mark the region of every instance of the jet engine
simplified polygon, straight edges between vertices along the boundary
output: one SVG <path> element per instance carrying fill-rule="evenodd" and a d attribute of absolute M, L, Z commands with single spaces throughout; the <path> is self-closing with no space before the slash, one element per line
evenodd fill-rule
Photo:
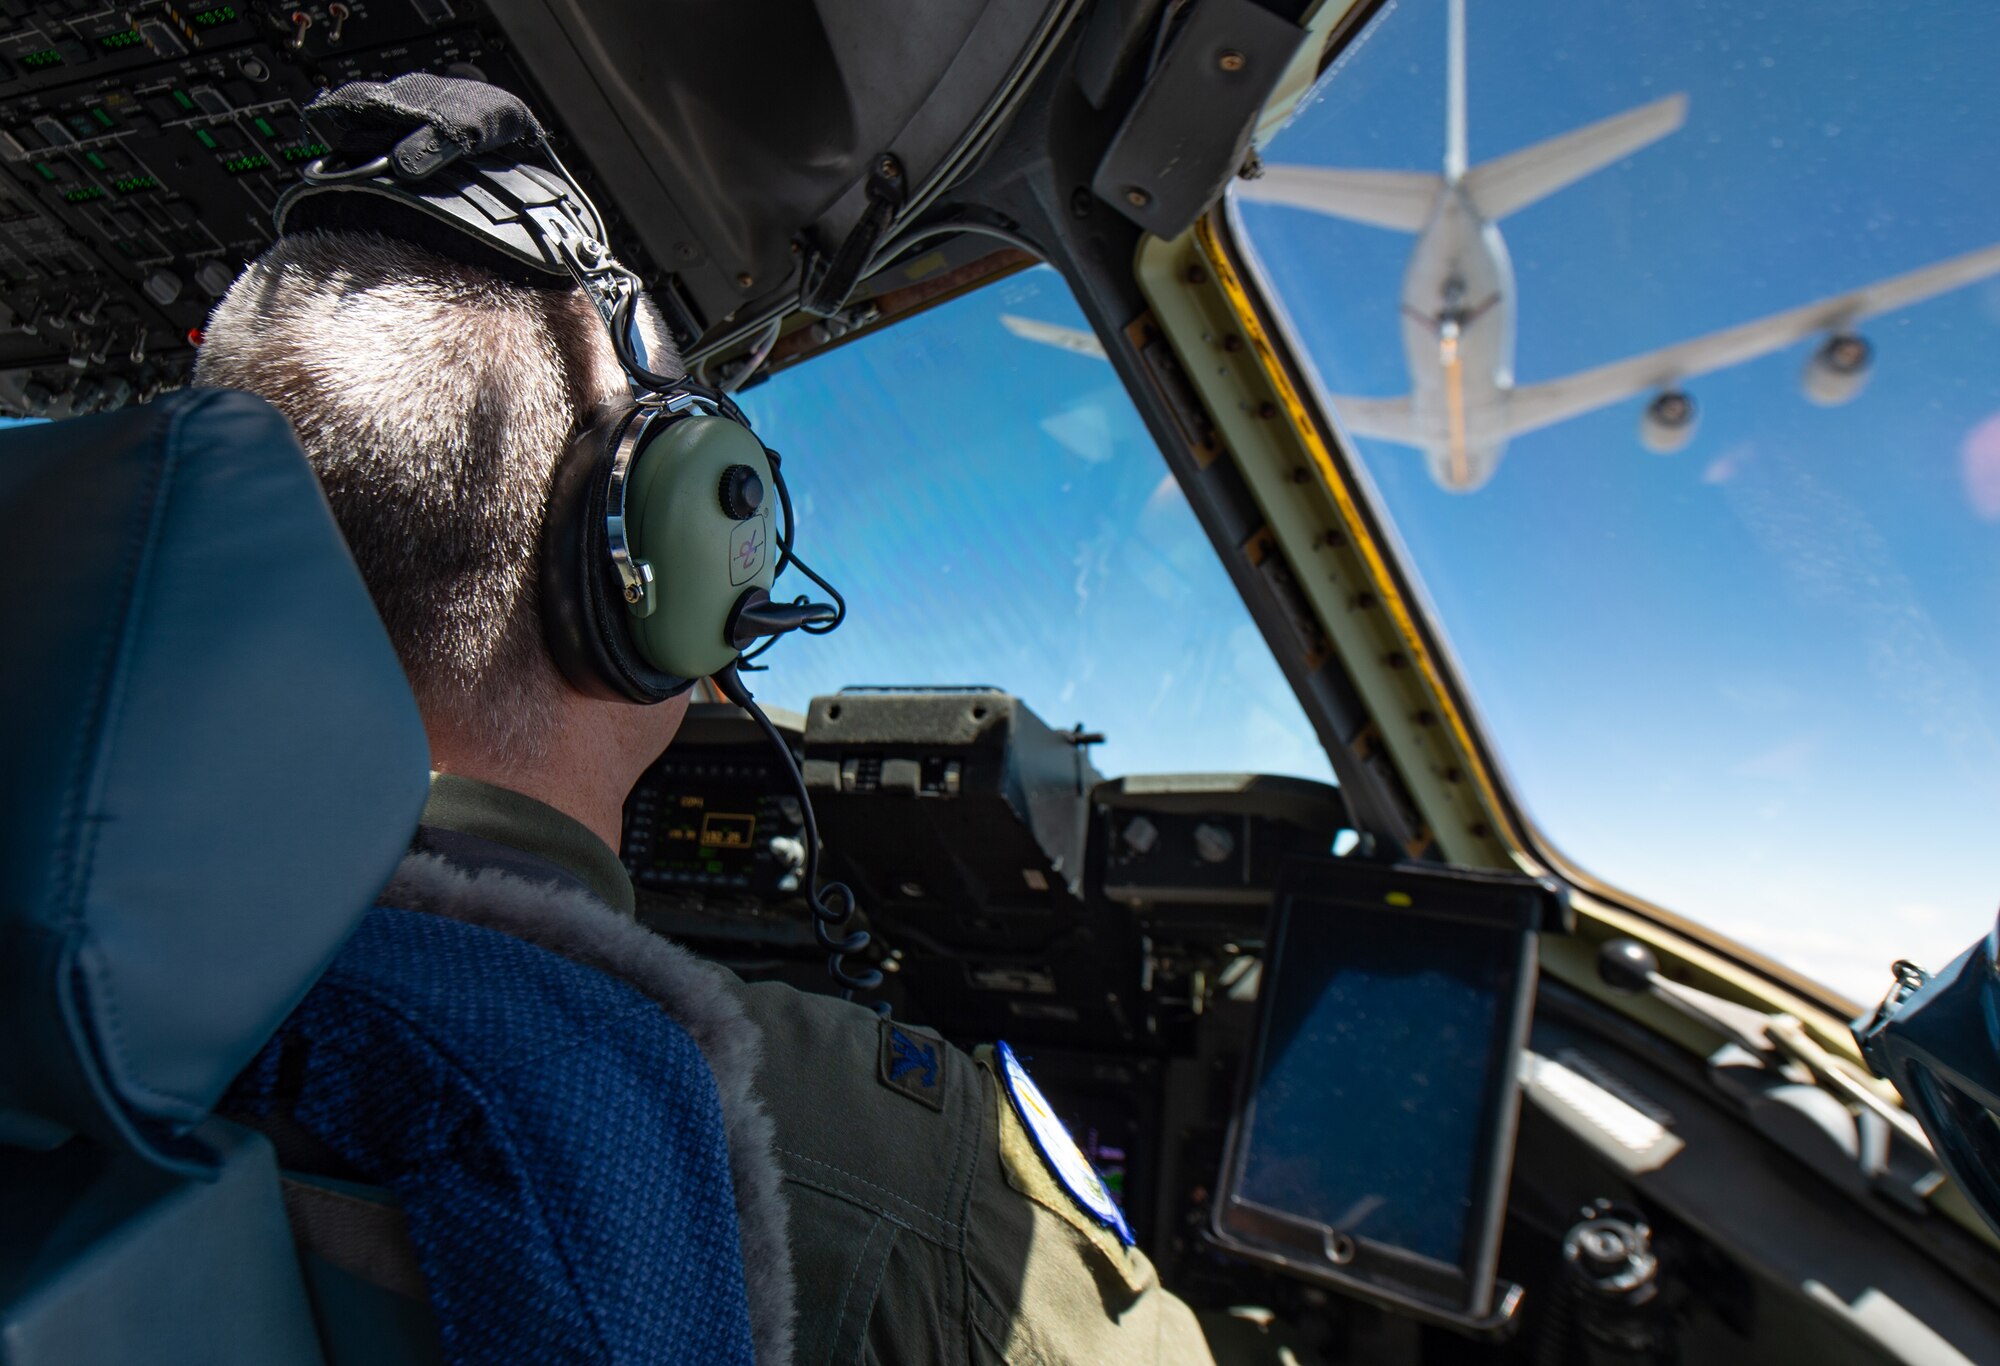
<path fill-rule="evenodd" d="M 1673 454 L 1685 448 L 1695 434 L 1699 418 L 1698 411 L 1692 397 L 1677 388 L 1660 392 L 1642 411 L 1639 430 L 1640 440 L 1647 450 L 1657 454 Z"/>
<path fill-rule="evenodd" d="M 1809 357 L 1802 376 L 1802 388 L 1809 401 L 1821 406 L 1833 406 L 1846 403 L 1858 395 L 1872 372 L 1873 347 L 1865 338 L 1851 333 L 1838 333 L 1827 338 Z"/>

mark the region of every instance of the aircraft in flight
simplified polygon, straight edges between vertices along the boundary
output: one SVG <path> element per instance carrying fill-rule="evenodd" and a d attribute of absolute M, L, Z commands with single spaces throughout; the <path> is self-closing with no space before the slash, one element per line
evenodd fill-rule
<path fill-rule="evenodd" d="M 1464 0 L 1451 0 L 1448 22 L 1446 149 L 1441 173 L 1275 165 L 1235 189 L 1246 200 L 1280 204 L 1419 235 L 1404 276 L 1399 312 L 1411 392 L 1399 397 L 1332 396 L 1331 406 L 1346 431 L 1421 449 L 1436 483 L 1450 492 L 1473 492 L 1491 479 L 1511 438 L 1650 391 L 1653 396 L 1640 413 L 1639 438 L 1647 450 L 1676 453 L 1693 438 L 1700 413 L 1684 382 L 1818 336 L 1800 381 L 1807 398 L 1825 406 L 1856 397 L 1869 377 L 1875 349 L 1855 328 L 1866 320 L 2000 273 L 1999 243 L 1854 290 L 1677 344 L 1549 381 L 1518 386 L 1514 381 L 1515 279 L 1498 221 L 1682 128 L 1688 97 L 1675 94 L 1476 166 L 1467 166 Z M 1001 321 L 1015 336 L 1102 358 L 1102 344 L 1083 331 L 1007 315 Z"/>

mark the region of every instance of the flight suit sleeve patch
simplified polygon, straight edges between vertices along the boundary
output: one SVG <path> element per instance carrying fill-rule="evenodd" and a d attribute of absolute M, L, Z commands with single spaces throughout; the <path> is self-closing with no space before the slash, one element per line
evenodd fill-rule
<path fill-rule="evenodd" d="M 1044 1166 L 1070 1201 L 1102 1229 L 1110 1233 L 1126 1249 L 1134 1245 L 1135 1238 L 1124 1215 L 1106 1185 L 1067 1130 L 1009 1045 L 1001 1041 L 995 1044 L 994 1060 L 1005 1092 Z"/>
<path fill-rule="evenodd" d="M 1001 1065 L 991 1044 L 975 1049 L 975 1059 L 994 1079 L 991 1103 L 996 1109 L 998 1161 L 1007 1187 L 1061 1221 L 1090 1247 L 1104 1268 L 1114 1273 L 1128 1295 L 1141 1295 L 1158 1290 L 1157 1274 L 1136 1246 L 1127 1247 L 1115 1233 L 1082 1208 L 1059 1183 L 1025 1127 L 1001 1077 Z"/>
<path fill-rule="evenodd" d="M 944 1108 L 946 1066 L 943 1043 L 936 1038 L 884 1019 L 880 1024 L 880 1042 L 878 1078 L 883 1085 L 939 1112 Z"/>

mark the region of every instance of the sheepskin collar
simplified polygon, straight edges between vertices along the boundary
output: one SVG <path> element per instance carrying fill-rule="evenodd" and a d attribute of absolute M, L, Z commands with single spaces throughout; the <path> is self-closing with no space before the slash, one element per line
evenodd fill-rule
<path fill-rule="evenodd" d="M 756 1357 L 761 1366 L 790 1366 L 796 1293 L 787 1237 L 787 1216 L 774 1152 L 774 1125 L 752 1087 L 763 1045 L 757 1027 L 747 1016 L 728 975 L 573 886 L 558 882 L 540 883 L 495 868 L 465 870 L 434 854 L 414 853 L 406 857 L 380 899 L 382 904 L 422 911 L 508 933 L 620 979 L 655 1000 L 690 1035 L 710 1065 L 720 1096 L 733 1174 Z"/>

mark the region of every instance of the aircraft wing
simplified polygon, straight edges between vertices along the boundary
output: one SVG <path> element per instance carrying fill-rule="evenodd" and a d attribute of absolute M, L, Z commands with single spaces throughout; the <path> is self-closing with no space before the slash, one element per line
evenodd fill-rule
<path fill-rule="evenodd" d="M 1356 222 L 1410 232 L 1419 232 L 1428 220 L 1443 182 L 1439 175 L 1417 172 L 1377 170 L 1356 170 L 1275 164 L 1254 180 L 1238 180 L 1233 188 L 1240 199 L 1289 205 Z"/>
<path fill-rule="evenodd" d="M 1409 396 L 1386 398 L 1334 396 L 1330 401 L 1344 428 L 1353 434 L 1419 446 Z M 1100 360 L 1108 359 L 1099 338 L 1088 331 L 1002 313 L 999 320 L 1008 331 L 1018 337 Z"/>
<path fill-rule="evenodd" d="M 1107 355 L 1101 341 L 1090 331 L 1002 313 L 999 320 L 1009 332 L 1018 337 L 1099 360 L 1107 360 Z"/>
<path fill-rule="evenodd" d="M 1748 361 L 1820 333 L 1842 330 L 1873 316 L 1892 311 L 2000 273 L 1999 243 L 1858 289 L 1652 352 L 1550 381 L 1516 387 L 1509 392 L 1506 420 L 1510 436 L 1532 431 L 1617 402 L 1628 397 L 1673 386 L 1678 382 Z"/>
<path fill-rule="evenodd" d="M 1422 446 L 1417 432 L 1410 397 L 1362 397 L 1337 395 L 1329 397 L 1328 401 L 1342 428 L 1352 435 L 1392 441 L 1411 446 Z"/>

